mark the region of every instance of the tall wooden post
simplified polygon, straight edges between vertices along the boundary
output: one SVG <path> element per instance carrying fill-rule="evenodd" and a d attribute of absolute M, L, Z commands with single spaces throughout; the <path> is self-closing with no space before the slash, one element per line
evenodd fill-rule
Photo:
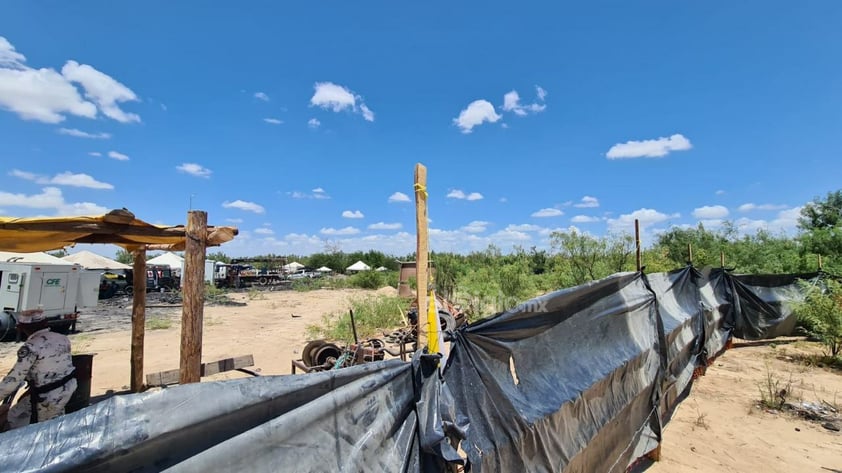
<path fill-rule="evenodd" d="M 720 264 L 721 268 L 724 268 L 725 266 L 725 258 L 724 251 L 720 251 Z"/>
<path fill-rule="evenodd" d="M 642 269 L 641 250 L 640 229 L 639 224 L 639 220 L 635 218 L 634 225 L 635 236 L 636 258 L 636 268 L 639 273 Z"/>
<path fill-rule="evenodd" d="M 186 240 L 182 286 L 183 303 L 179 383 L 183 384 L 199 382 L 201 377 L 202 339 L 204 296 L 204 281 L 205 255 L 207 236 L 207 213 L 203 211 L 189 211 L 186 229 Z"/>
<path fill-rule="evenodd" d="M 131 391 L 137 393 L 143 389 L 144 346 L 145 328 L 145 306 L 147 285 L 146 264 L 146 249 L 142 248 L 133 252 L 133 282 L 132 325 L 130 363 L 131 367 L 130 386 Z"/>
<path fill-rule="evenodd" d="M 692 243 L 688 243 L 688 262 L 692 267 L 693 261 L 693 256 L 692 247 Z"/>
<path fill-rule="evenodd" d="M 822 255 L 819 254 L 818 257 L 818 269 L 819 271 L 823 271 L 823 260 Z"/>
<path fill-rule="evenodd" d="M 421 348 L 427 345 L 427 316 L 428 266 L 428 228 L 427 205 L 427 192 L 426 188 L 427 178 L 427 171 L 424 165 L 417 163 L 415 168 L 414 183 L 416 206 L 417 246 L 416 256 L 417 302 L 417 347 Z"/>

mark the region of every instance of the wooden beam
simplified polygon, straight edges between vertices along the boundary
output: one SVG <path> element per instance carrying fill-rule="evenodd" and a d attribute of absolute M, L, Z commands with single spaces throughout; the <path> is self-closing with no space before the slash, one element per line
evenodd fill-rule
<path fill-rule="evenodd" d="M 130 387 L 131 391 L 136 393 L 141 391 L 143 387 L 144 346 L 145 326 L 145 306 L 147 285 L 146 264 L 146 251 L 143 249 L 133 252 L 133 287 L 132 324 L 130 364 L 131 364 Z"/>
<path fill-rule="evenodd" d="M 180 357 L 180 384 L 199 382 L 201 377 L 202 331 L 203 325 L 205 256 L 207 233 L 207 213 L 203 211 L 189 211 L 188 216 L 182 285 L 183 308 L 182 317 L 182 327 Z"/>
<path fill-rule="evenodd" d="M 427 318 L 428 268 L 428 228 L 427 205 L 427 168 L 418 162 L 415 167 L 414 183 L 416 206 L 417 242 L 416 263 L 417 299 L 417 348 L 427 346 Z"/>
<path fill-rule="evenodd" d="M 213 362 L 205 363 L 201 365 L 201 377 L 208 376 L 220 373 L 254 366 L 254 359 L 252 354 L 220 360 Z M 178 384 L 180 379 L 180 369 L 175 369 L 152 373 L 146 375 L 146 382 L 148 387 L 159 386 L 164 386 Z"/>

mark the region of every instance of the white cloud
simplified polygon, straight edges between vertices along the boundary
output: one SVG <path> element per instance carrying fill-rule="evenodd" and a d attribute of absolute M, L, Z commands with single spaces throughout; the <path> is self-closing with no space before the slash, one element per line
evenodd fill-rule
<path fill-rule="evenodd" d="M 397 230 L 402 228 L 402 223 L 393 223 L 377 222 L 379 223 L 370 224 L 367 229 L 374 230 Z"/>
<path fill-rule="evenodd" d="M 225 220 L 230 223 L 242 223 L 243 221 L 243 219 L 239 218 L 226 218 Z"/>
<path fill-rule="evenodd" d="M 505 197 L 501 197 L 499 200 L 500 203 L 507 203 L 508 201 L 509 200 Z"/>
<path fill-rule="evenodd" d="M 254 230 L 255 235 L 256 234 L 263 235 L 274 235 L 274 231 L 273 230 L 269 228 L 262 227 Z"/>
<path fill-rule="evenodd" d="M 536 95 L 537 95 L 540 101 L 544 101 L 547 95 L 547 91 L 541 87 L 537 85 L 535 87 L 536 91 Z"/>
<path fill-rule="evenodd" d="M 59 174 L 58 174 L 49 180 L 49 184 L 63 185 L 68 186 L 96 189 L 113 189 L 114 185 L 107 183 L 98 181 L 89 175 L 85 174 L 76 174 L 69 172 L 64 172 Z"/>
<path fill-rule="evenodd" d="M 395 202 L 409 202 L 411 201 L 408 195 L 405 194 L 401 192 L 395 192 L 388 198 L 388 202 L 392 203 Z"/>
<path fill-rule="evenodd" d="M 740 205 L 737 209 L 741 212 L 747 212 L 759 210 L 763 211 L 780 210 L 785 209 L 788 207 L 785 205 L 767 204 L 763 204 L 745 203 L 747 204 Z"/>
<path fill-rule="evenodd" d="M 264 118 L 263 121 L 270 124 L 277 125 L 281 124 L 284 122 L 282 120 L 274 118 Z"/>
<path fill-rule="evenodd" d="M 468 224 L 460 228 L 460 230 L 467 233 L 481 233 L 485 232 L 490 224 L 490 222 L 484 221 L 473 221 Z"/>
<path fill-rule="evenodd" d="M 506 111 L 512 112 L 519 116 L 525 116 L 531 113 L 537 113 L 545 110 L 546 105 L 535 103 L 524 105 L 520 103 L 520 98 L 518 92 L 513 90 L 504 95 L 504 101 L 503 110 Z M 544 90 L 539 88 L 540 90 Z"/>
<path fill-rule="evenodd" d="M 320 127 L 321 123 L 318 119 L 314 118 L 310 118 L 312 119 L 308 120 L 308 127 L 315 129 L 319 127 Z"/>
<path fill-rule="evenodd" d="M 663 137 L 656 139 L 640 141 L 629 141 L 625 143 L 619 143 L 612 146 L 606 154 L 607 159 L 617 159 L 646 157 L 650 158 L 657 157 L 663 157 L 673 151 L 681 151 L 688 150 L 692 148 L 690 141 L 681 134 L 675 134 L 667 138 Z"/>
<path fill-rule="evenodd" d="M 463 200 L 474 201 L 483 199 L 483 195 L 477 192 L 466 193 L 459 189 L 455 189 L 450 191 L 447 195 L 448 198 L 451 198 Z"/>
<path fill-rule="evenodd" d="M 721 205 L 715 205 L 713 206 L 704 206 L 694 209 L 693 213 L 693 217 L 699 219 L 722 219 L 728 216 L 729 212 L 727 208 Z"/>
<path fill-rule="evenodd" d="M 532 217 L 542 218 L 549 217 L 555 217 L 564 215 L 564 212 L 558 209 L 554 208 L 544 208 L 531 214 Z"/>
<path fill-rule="evenodd" d="M 60 185 L 96 189 L 112 189 L 115 187 L 108 183 L 98 181 L 89 175 L 85 174 L 77 174 L 70 172 L 64 172 L 51 177 L 44 176 L 29 172 L 13 169 L 9 175 L 23 179 L 33 181 L 39 184 L 52 185 Z"/>
<path fill-rule="evenodd" d="M 581 208 L 595 208 L 600 206 L 599 202 L 597 198 L 590 196 L 583 196 L 580 202 L 574 205 L 574 207 Z"/>
<path fill-rule="evenodd" d="M 328 228 L 321 228 L 320 233 L 327 235 L 334 235 L 338 236 L 343 235 L 352 235 L 357 234 L 361 231 L 353 226 L 348 226 L 340 229 Z"/>
<path fill-rule="evenodd" d="M 222 206 L 225 208 L 232 208 L 255 213 L 260 214 L 266 213 L 264 207 L 256 203 L 247 201 L 239 200 L 239 199 L 231 202 L 227 201 L 223 202 Z"/>
<path fill-rule="evenodd" d="M 338 112 L 348 109 L 356 113 L 361 113 L 363 117 L 366 121 L 374 121 L 374 113 L 363 101 L 362 97 L 354 93 L 345 87 L 331 82 L 316 82 L 314 86 L 315 91 L 310 100 L 311 105 Z"/>
<path fill-rule="evenodd" d="M 106 208 L 90 202 L 66 203 L 60 189 L 55 187 L 45 187 L 40 194 L 29 195 L 23 194 L 16 194 L 0 191 L 0 206 L 7 207 L 19 207 L 33 209 L 50 209 L 54 210 L 56 215 L 94 215 L 106 213 Z"/>
<path fill-rule="evenodd" d="M 287 192 L 288 195 L 295 199 L 304 199 L 308 198 L 315 199 L 330 199 L 330 197 L 323 188 L 317 187 L 309 193 L 299 191 L 295 191 Z"/>
<path fill-rule="evenodd" d="M 719 195 L 718 196 L 726 194 L 726 191 L 721 189 L 716 191 L 715 190 L 715 195 Z"/>
<path fill-rule="evenodd" d="M 22 119 L 39 121 L 47 123 L 58 123 L 64 120 L 66 114 L 95 119 L 98 110 L 94 104 L 83 99 L 76 88 L 61 74 L 50 68 L 35 69 L 25 65 L 26 57 L 15 50 L 14 46 L 5 38 L 0 35 L 0 107 L 18 114 Z"/>
<path fill-rule="evenodd" d="M 571 223 L 592 223 L 599 222 L 601 219 L 597 217 L 581 215 L 577 215 L 571 218 Z"/>
<path fill-rule="evenodd" d="M 266 93 L 262 92 L 256 92 L 255 94 L 254 92 L 254 97 L 262 101 L 269 101 L 270 99 L 268 95 Z"/>
<path fill-rule="evenodd" d="M 793 234 L 796 230 L 802 206 L 782 210 L 777 214 L 776 218 L 770 221 L 741 218 L 734 222 L 736 227 L 743 233 L 753 233 L 761 229 L 773 232 L 781 232 L 789 234 Z"/>
<path fill-rule="evenodd" d="M 360 219 L 364 218 L 364 214 L 361 211 L 357 210 L 352 211 L 350 210 L 344 210 L 341 215 L 343 218 L 356 219 Z"/>
<path fill-rule="evenodd" d="M 665 214 L 654 209 L 642 208 L 631 213 L 620 215 L 617 219 L 607 219 L 608 229 L 613 232 L 622 233 L 634 233 L 634 220 L 639 220 L 640 227 L 643 229 L 652 225 L 664 222 L 668 220 L 681 217 L 679 213 L 669 214 Z"/>
<path fill-rule="evenodd" d="M 90 156 L 97 157 L 101 157 L 102 155 L 102 153 L 98 152 L 90 152 L 88 153 Z"/>
<path fill-rule="evenodd" d="M 129 156 L 125 155 L 125 154 L 114 151 L 110 151 L 108 154 L 108 158 L 109 157 L 116 160 L 122 161 L 126 161 L 130 159 Z"/>
<path fill-rule="evenodd" d="M 517 225 L 513 224 L 509 224 L 505 229 L 506 231 L 517 232 L 536 232 L 542 230 L 542 227 L 532 224 L 519 224 Z"/>
<path fill-rule="evenodd" d="M 125 112 L 119 107 L 118 103 L 140 101 L 135 93 L 129 88 L 105 74 L 86 64 L 80 64 L 70 59 L 62 69 L 62 74 L 68 81 L 78 83 L 85 89 L 85 97 L 94 102 L 105 116 L 122 123 L 140 122 L 140 118 L 137 114 Z"/>
<path fill-rule="evenodd" d="M 486 100 L 480 99 L 469 104 L 465 109 L 461 111 L 458 117 L 452 120 L 461 130 L 465 134 L 471 133 L 474 127 L 478 126 L 485 122 L 494 123 L 501 119 L 502 115 L 497 114 L 492 104 Z"/>
<path fill-rule="evenodd" d="M 59 134 L 83 138 L 94 139 L 110 139 L 112 136 L 108 133 L 101 132 L 99 133 L 90 133 L 86 132 L 76 129 L 60 128 L 58 131 Z"/>
<path fill-rule="evenodd" d="M 200 165 L 195 163 L 184 163 L 176 167 L 178 171 L 194 176 L 198 177 L 209 178 L 212 173 L 211 170 Z"/>

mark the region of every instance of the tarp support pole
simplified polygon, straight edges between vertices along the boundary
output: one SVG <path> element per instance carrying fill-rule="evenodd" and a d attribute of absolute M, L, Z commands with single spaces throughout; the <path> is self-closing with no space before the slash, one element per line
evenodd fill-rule
<path fill-rule="evenodd" d="M 636 258 L 636 269 L 638 273 L 642 270 L 641 253 L 641 246 L 640 233 L 639 220 L 635 218 L 634 225 L 635 236 Z"/>
<path fill-rule="evenodd" d="M 142 248 L 132 252 L 133 258 L 133 289 L 131 348 L 130 361 L 131 365 L 130 386 L 131 392 L 139 393 L 143 388 L 144 345 L 145 327 L 145 308 L 147 284 L 146 269 L 146 249 Z"/>
<path fill-rule="evenodd" d="M 417 348 L 427 346 L 427 316 L 428 266 L 428 229 L 427 206 L 427 168 L 419 162 L 415 167 L 414 184 L 416 208 L 417 242 L 416 260 L 417 300 L 416 298 L 417 308 L 416 328 L 417 334 Z"/>
<path fill-rule="evenodd" d="M 822 255 L 819 254 L 818 257 L 818 270 L 821 271 L 823 270 L 823 260 Z"/>
<path fill-rule="evenodd" d="M 724 270 L 725 264 L 725 258 L 724 251 L 720 251 L 720 265 Z"/>
<path fill-rule="evenodd" d="M 693 260 L 692 243 L 688 243 L 688 261 L 689 265 L 693 266 Z"/>
<path fill-rule="evenodd" d="M 204 279 L 205 255 L 207 236 L 207 213 L 203 211 L 189 211 L 186 229 L 186 241 L 183 274 L 183 302 L 179 384 L 199 382 L 201 377 L 202 335 L 204 299 Z"/>

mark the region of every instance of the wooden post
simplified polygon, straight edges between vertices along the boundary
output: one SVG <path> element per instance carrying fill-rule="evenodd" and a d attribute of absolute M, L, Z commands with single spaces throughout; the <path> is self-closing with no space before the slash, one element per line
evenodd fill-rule
<path fill-rule="evenodd" d="M 635 235 L 636 257 L 636 268 L 639 273 L 642 269 L 641 250 L 640 229 L 639 224 L 639 220 L 635 218 L 634 225 Z"/>
<path fill-rule="evenodd" d="M 182 287 L 183 303 L 179 383 L 183 384 L 199 382 L 201 377 L 202 339 L 204 295 L 204 277 L 205 255 L 207 236 L 207 213 L 203 211 L 189 211 L 186 229 L 186 240 Z"/>
<path fill-rule="evenodd" d="M 818 269 L 819 271 L 823 271 L 823 260 L 822 255 L 819 254 L 818 257 Z"/>
<path fill-rule="evenodd" d="M 691 265 L 692 267 L 693 262 L 692 243 L 688 243 L 688 259 L 689 265 Z"/>
<path fill-rule="evenodd" d="M 720 264 L 721 268 L 724 268 L 725 266 L 725 258 L 724 251 L 720 251 Z"/>
<path fill-rule="evenodd" d="M 417 163 L 415 168 L 414 181 L 416 208 L 417 241 L 416 264 L 417 296 L 417 348 L 427 346 L 427 317 L 428 267 L 428 228 L 427 205 L 427 192 L 426 188 L 427 178 L 427 171 L 424 165 Z"/>
<path fill-rule="evenodd" d="M 133 251 L 133 288 L 131 349 L 130 360 L 130 390 L 135 393 L 142 391 L 143 386 L 144 347 L 145 325 L 145 306 L 147 285 L 146 264 L 146 248 Z"/>

